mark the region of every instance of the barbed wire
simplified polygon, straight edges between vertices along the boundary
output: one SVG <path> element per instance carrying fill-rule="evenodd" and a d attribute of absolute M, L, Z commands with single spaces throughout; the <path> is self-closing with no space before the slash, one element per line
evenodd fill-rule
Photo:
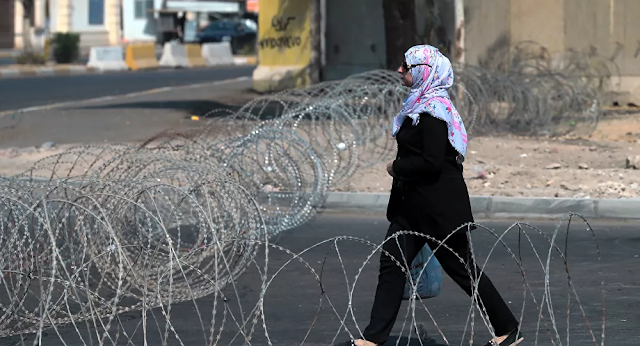
<path fill-rule="evenodd" d="M 234 340 L 249 344 L 261 329 L 266 343 L 272 345 L 265 313 L 266 294 L 275 277 L 294 262 L 302 263 L 320 288 L 320 302 L 326 301 L 342 324 L 336 329 L 352 331 L 346 320 L 355 318 L 351 303 L 363 266 L 350 284 L 348 310 L 342 312 L 325 291 L 323 276 L 302 259 L 304 253 L 331 243 L 347 279 L 338 244 L 347 241 L 363 242 L 373 247 L 366 264 L 382 246 L 346 236 L 331 239 L 296 253 L 270 242 L 283 232 L 305 224 L 321 209 L 330 187 L 354 176 L 359 169 L 393 158 L 396 143 L 389 135 L 390 119 L 400 107 L 406 93 L 393 71 L 374 71 L 300 90 L 292 90 L 255 99 L 237 111 L 212 110 L 206 127 L 183 132 L 166 131 L 138 145 L 120 144 L 78 146 L 36 162 L 31 169 L 14 177 L 0 179 L 2 294 L 0 298 L 0 336 L 20 336 L 17 343 L 41 344 L 45 333 L 56 335 L 61 342 L 73 339 L 73 344 L 146 344 L 151 321 L 159 332 L 159 344 L 184 344 L 170 312 L 181 303 L 192 301 L 205 344 L 219 344 L 231 332 Z M 456 67 L 457 85 L 451 94 L 472 134 L 500 125 L 513 131 L 526 128 L 530 132 L 564 121 L 564 117 L 598 119 L 600 91 L 580 79 L 569 78 L 558 73 L 500 73 L 470 66 Z M 562 343 L 551 301 L 549 267 L 554 252 L 566 266 L 566 250 L 556 245 L 557 230 L 550 239 L 545 263 L 524 229 L 546 238 L 541 230 L 519 223 L 506 232 L 516 232 L 530 242 L 544 274 L 544 293 L 538 301 L 524 274 L 522 259 L 497 236 L 496 247 L 504 245 L 523 275 L 523 296 L 530 295 L 538 317 L 554 345 Z M 247 313 L 235 284 L 250 268 L 258 276 L 259 298 Z M 133 312 L 142 314 L 141 322 L 132 329 L 122 316 Z M 416 311 L 427 307 L 412 301 L 411 330 L 418 328 Z M 474 333 L 478 297 L 472 299 L 470 331 Z M 275 254 L 291 256 L 287 263 L 271 268 Z M 579 299 L 568 268 L 564 266 L 573 298 Z M 207 312 L 197 302 L 203 297 L 213 297 Z M 238 311 L 230 307 L 231 296 L 237 301 Z M 588 322 L 585 327 L 599 345 Z M 481 321 L 490 329 L 480 308 Z M 600 344 L 604 342 L 604 317 Z"/>

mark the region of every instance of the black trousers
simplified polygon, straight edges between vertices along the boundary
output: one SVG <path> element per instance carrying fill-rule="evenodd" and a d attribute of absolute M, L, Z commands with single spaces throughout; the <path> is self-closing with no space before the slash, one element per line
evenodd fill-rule
<path fill-rule="evenodd" d="M 470 297 L 473 289 L 473 282 L 480 270 L 472 261 L 467 235 L 465 229 L 461 229 L 444 243 L 459 255 L 467 263 L 469 270 L 451 250 L 441 247 L 435 251 L 438 243 L 421 236 L 409 235 L 400 235 L 397 242 L 392 238 L 383 245 L 383 249 L 404 266 L 410 265 L 417 254 L 427 242 L 444 270 Z M 401 306 L 406 276 L 396 262 L 383 252 L 380 259 L 380 269 L 377 289 L 371 315 L 370 323 L 363 333 L 365 340 L 380 345 L 385 343 L 391 332 Z M 484 307 L 487 314 L 497 336 L 504 335 L 518 327 L 518 322 L 488 277 L 482 273 L 478 286 L 479 303 Z M 387 233 L 387 239 L 397 232 L 409 230 L 403 222 L 392 222 Z"/>

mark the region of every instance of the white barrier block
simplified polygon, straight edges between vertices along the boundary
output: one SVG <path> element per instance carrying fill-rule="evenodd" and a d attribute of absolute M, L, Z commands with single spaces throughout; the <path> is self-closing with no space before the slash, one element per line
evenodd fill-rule
<path fill-rule="evenodd" d="M 189 67 L 189 62 L 187 56 L 186 49 L 184 45 L 174 42 L 168 42 L 164 44 L 161 58 L 159 62 L 160 66 L 177 68 L 178 67 Z"/>
<path fill-rule="evenodd" d="M 89 59 L 87 67 L 96 69 L 100 71 L 118 71 L 129 70 L 124 60 L 124 53 L 122 47 L 118 46 L 114 46 L 112 47 L 91 47 Z"/>
<path fill-rule="evenodd" d="M 234 65 L 234 58 L 232 53 L 231 46 L 229 42 L 221 42 L 219 43 L 206 43 L 202 45 L 202 55 L 207 64 L 211 66 L 220 65 Z"/>

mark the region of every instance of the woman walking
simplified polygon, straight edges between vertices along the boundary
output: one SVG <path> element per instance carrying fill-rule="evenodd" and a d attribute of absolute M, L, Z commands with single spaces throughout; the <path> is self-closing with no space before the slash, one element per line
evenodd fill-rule
<path fill-rule="evenodd" d="M 386 218 L 391 222 L 386 237 L 392 237 L 396 232 L 410 230 L 428 235 L 444 243 L 450 250 L 442 246 L 434 252 L 443 269 L 468 295 L 472 295 L 473 285 L 480 271 L 472 259 L 465 227 L 448 237 L 458 227 L 474 221 L 467 188 L 463 178 L 463 163 L 467 147 L 467 136 L 461 117 L 450 101 L 448 90 L 453 85 L 453 71 L 450 61 L 434 47 L 423 45 L 413 47 L 406 52 L 404 63 L 398 70 L 402 77 L 402 84 L 411 89 L 400 113 L 394 118 L 392 135 L 396 138 L 398 145 L 397 159 L 387 164 L 387 171 L 394 178 Z M 406 276 L 388 255 L 381 253 L 378 284 L 369 324 L 363 333 L 364 340 L 349 341 L 344 345 L 371 346 L 382 345 L 387 341 L 401 306 Z M 490 341 L 487 346 L 518 345 L 521 341 L 518 322 L 488 277 L 482 273 L 478 286 L 479 303 L 486 312 L 497 337 Z M 440 244 L 421 236 L 401 235 L 383 244 L 383 249 L 401 263 L 410 264 L 426 242 L 433 250 Z"/>

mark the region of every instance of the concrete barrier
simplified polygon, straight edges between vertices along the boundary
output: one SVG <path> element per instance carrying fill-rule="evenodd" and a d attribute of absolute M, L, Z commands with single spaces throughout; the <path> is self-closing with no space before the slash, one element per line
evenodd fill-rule
<path fill-rule="evenodd" d="M 253 88 L 260 92 L 272 92 L 292 88 L 309 86 L 316 77 L 315 72 L 318 68 L 316 59 L 312 59 L 314 48 L 312 44 L 314 36 L 310 34 L 313 21 L 312 17 L 313 7 L 316 2 L 312 0 L 298 0 L 294 1 L 280 0 L 260 0 L 260 12 L 258 28 L 258 65 L 253 74 Z"/>
<path fill-rule="evenodd" d="M 132 44 L 127 46 L 126 51 L 125 61 L 127 66 L 132 70 L 149 69 L 158 68 L 159 64 L 155 54 L 155 46 L 152 42 L 148 44 Z"/>
<path fill-rule="evenodd" d="M 172 67 L 176 68 L 181 67 L 189 67 L 189 63 L 185 46 L 181 44 L 174 42 L 168 42 L 164 44 L 161 58 L 159 64 L 164 67 Z"/>
<path fill-rule="evenodd" d="M 211 66 L 222 65 L 230 65 L 234 64 L 234 58 L 232 52 L 231 47 L 229 42 L 222 42 L 220 43 L 207 43 L 203 44 L 201 50 L 201 54 L 203 58 L 207 65 Z"/>
<path fill-rule="evenodd" d="M 265 92 L 271 92 L 297 88 L 301 88 L 311 85 L 311 80 L 309 70 L 310 66 L 268 66 L 260 64 L 253 72 L 253 87 L 256 91 Z"/>
<path fill-rule="evenodd" d="M 100 71 L 119 71 L 128 70 L 128 67 L 124 60 L 124 53 L 122 47 L 116 46 L 112 47 L 91 47 L 88 64 L 87 67 L 94 68 Z"/>
<path fill-rule="evenodd" d="M 203 57 L 202 50 L 199 44 L 186 44 L 185 47 L 187 60 L 190 67 L 203 67 L 207 65 L 207 64 Z"/>

